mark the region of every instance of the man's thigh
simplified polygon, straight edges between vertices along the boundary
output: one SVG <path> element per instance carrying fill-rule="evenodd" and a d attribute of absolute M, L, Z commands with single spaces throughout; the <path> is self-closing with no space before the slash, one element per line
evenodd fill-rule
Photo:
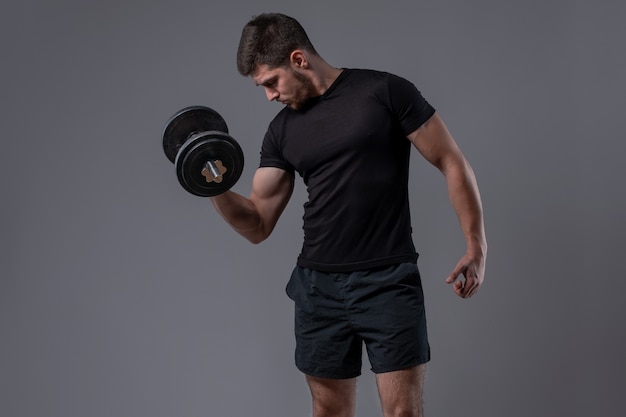
<path fill-rule="evenodd" d="M 423 385 L 426 366 L 424 363 L 407 369 L 378 374 L 376 375 L 376 379 L 380 398 L 384 416 L 394 416 L 399 415 L 417 417 L 423 416 Z"/>
<path fill-rule="evenodd" d="M 356 378 L 342 379 L 330 379 L 311 376 L 306 377 L 311 392 L 313 409 L 313 416 L 354 417 L 356 406 Z"/>

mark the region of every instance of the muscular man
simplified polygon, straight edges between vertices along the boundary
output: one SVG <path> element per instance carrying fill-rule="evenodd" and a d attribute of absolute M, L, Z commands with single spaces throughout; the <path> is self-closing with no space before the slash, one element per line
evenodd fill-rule
<path fill-rule="evenodd" d="M 467 250 L 446 280 L 458 296 L 466 299 L 477 293 L 483 281 L 487 248 L 480 197 L 474 174 L 437 112 L 408 80 L 385 72 L 332 67 L 317 53 L 300 24 L 294 19 L 281 14 L 266 14 L 255 17 L 243 29 L 237 56 L 238 71 L 264 89 L 268 99 L 285 105 L 270 124 L 262 144 L 260 165 L 255 174 L 248 198 L 230 191 L 210 199 L 219 213 L 237 232 L 255 244 L 268 238 L 292 195 L 295 172 L 302 177 L 309 195 L 304 207 L 304 243 L 286 290 L 295 303 L 296 365 L 306 376 L 312 397 L 314 416 L 354 416 L 356 376 L 360 375 L 362 346 L 364 342 L 376 380 L 384 416 L 421 416 L 424 368 L 430 357 L 420 275 L 416 264 L 418 256 L 413 244 L 408 199 L 409 154 L 412 145 L 445 176 L 449 195 L 467 243 Z"/>

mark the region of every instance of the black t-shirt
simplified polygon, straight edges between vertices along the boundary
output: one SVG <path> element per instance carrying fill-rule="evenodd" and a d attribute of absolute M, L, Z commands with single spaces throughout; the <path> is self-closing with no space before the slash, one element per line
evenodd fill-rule
<path fill-rule="evenodd" d="M 304 242 L 298 260 L 300 266 L 328 272 L 346 272 L 417 260 L 417 254 L 413 242 L 408 197 L 409 160 L 411 144 L 406 136 L 417 129 L 434 114 L 435 110 L 423 97 L 413 84 L 402 78 L 388 73 L 370 70 L 344 69 L 328 90 L 321 96 L 315 98 L 302 110 L 283 108 L 270 124 L 262 145 L 260 167 L 278 167 L 292 173 L 298 172 L 307 186 L 308 200 L 304 205 Z"/>

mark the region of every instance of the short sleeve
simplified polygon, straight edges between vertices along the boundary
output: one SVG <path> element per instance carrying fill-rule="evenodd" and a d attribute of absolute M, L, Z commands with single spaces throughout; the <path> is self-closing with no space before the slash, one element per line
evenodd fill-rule
<path fill-rule="evenodd" d="M 389 102 L 393 113 L 399 122 L 405 135 L 412 133 L 428 120 L 435 113 L 435 109 L 428 103 L 414 84 L 403 78 L 390 74 L 388 85 Z"/>
<path fill-rule="evenodd" d="M 270 125 L 264 137 L 260 154 L 260 162 L 259 167 L 272 167 L 279 168 L 294 174 L 295 170 L 294 168 L 283 156 L 281 141 L 274 133 Z"/>

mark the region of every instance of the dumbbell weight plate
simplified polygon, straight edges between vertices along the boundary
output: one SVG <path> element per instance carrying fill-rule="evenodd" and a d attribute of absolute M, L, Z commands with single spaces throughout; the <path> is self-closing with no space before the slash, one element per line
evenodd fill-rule
<path fill-rule="evenodd" d="M 167 158 L 174 163 L 179 150 L 194 133 L 213 131 L 218 131 L 228 133 L 228 128 L 226 123 L 219 113 L 209 107 L 203 106 L 191 106 L 181 110 L 172 116 L 168 121 L 164 130 L 163 137 L 163 148 Z"/>
<path fill-rule="evenodd" d="M 203 197 L 211 197 L 222 193 L 228 190 L 235 184 L 242 174 L 244 163 L 244 154 L 238 143 L 226 133 L 218 131 L 211 131 L 193 134 L 181 147 L 175 159 L 175 166 L 178 179 L 183 188 L 192 194 Z M 219 161 L 226 169 L 221 182 L 210 181 L 201 173 L 208 160 Z"/>

